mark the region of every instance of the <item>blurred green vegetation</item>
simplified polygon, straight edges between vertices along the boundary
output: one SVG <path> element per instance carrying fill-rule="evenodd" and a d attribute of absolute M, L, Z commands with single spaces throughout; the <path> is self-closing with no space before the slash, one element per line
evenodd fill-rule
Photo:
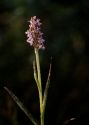
<path fill-rule="evenodd" d="M 26 37 L 25 32 L 28 28 L 28 21 L 31 17 L 35 15 L 41 19 L 42 23 L 42 30 L 44 33 L 45 42 L 46 50 L 44 51 L 40 51 L 43 86 L 44 89 L 45 80 L 47 76 L 50 60 L 51 56 L 53 58 L 52 63 L 52 72 L 51 81 L 47 103 L 45 118 L 45 124 L 64 125 L 79 125 L 82 119 L 82 124 L 89 123 L 88 119 L 89 113 L 89 63 L 89 45 L 88 41 L 89 37 L 89 0 L 66 0 L 12 0 L 0 0 L 0 125 L 29 125 L 31 124 L 27 117 L 25 117 L 24 113 L 20 111 L 20 109 L 15 105 L 13 101 L 3 89 L 4 86 L 6 86 L 14 92 L 24 104 L 32 113 L 38 120 L 39 109 L 38 94 L 34 79 L 33 78 L 33 71 L 32 64 L 34 57 L 34 52 L 32 46 L 31 48 L 27 42 L 26 44 Z M 69 121 L 70 118 L 77 118 L 73 121 Z M 81 113 L 81 119 L 79 118 Z"/>

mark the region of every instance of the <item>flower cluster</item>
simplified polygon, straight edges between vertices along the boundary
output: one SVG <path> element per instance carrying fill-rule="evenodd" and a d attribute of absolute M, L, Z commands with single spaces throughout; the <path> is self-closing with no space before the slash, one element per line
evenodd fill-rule
<path fill-rule="evenodd" d="M 38 18 L 35 16 L 30 18 L 32 19 L 28 22 L 30 22 L 29 28 L 26 33 L 27 35 L 27 42 L 31 44 L 30 45 L 34 47 L 35 48 L 40 49 L 44 49 L 45 48 L 44 45 L 44 40 L 42 36 L 43 34 L 41 31 L 40 27 L 41 27 L 40 19 L 36 19 Z"/>

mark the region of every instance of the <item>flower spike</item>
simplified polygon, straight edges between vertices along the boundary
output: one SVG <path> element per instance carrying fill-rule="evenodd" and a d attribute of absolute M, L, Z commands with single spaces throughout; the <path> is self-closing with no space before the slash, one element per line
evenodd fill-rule
<path fill-rule="evenodd" d="M 27 42 L 31 44 L 30 45 L 34 47 L 34 48 L 41 49 L 45 49 L 44 44 L 43 33 L 41 31 L 41 26 L 40 19 L 39 19 L 35 16 L 31 17 L 31 20 L 28 22 L 30 22 L 29 29 L 28 28 L 27 32 L 25 32 L 27 35 Z"/>

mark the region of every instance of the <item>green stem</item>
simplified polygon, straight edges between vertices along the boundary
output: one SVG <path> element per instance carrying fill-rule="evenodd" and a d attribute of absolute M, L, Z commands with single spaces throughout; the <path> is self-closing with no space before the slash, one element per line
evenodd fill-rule
<path fill-rule="evenodd" d="M 39 55 L 38 50 L 39 49 L 35 48 L 35 53 L 36 59 L 37 73 L 38 80 L 39 88 L 38 87 L 39 94 L 40 108 L 40 119 L 41 125 L 44 125 L 44 118 L 43 105 L 43 101 L 42 92 L 42 88 L 41 77 L 40 66 Z"/>
<path fill-rule="evenodd" d="M 39 55 L 38 50 L 39 49 L 35 48 L 35 53 L 36 59 L 37 71 L 38 79 L 40 86 L 40 90 L 41 88 L 41 75 L 40 68 Z"/>

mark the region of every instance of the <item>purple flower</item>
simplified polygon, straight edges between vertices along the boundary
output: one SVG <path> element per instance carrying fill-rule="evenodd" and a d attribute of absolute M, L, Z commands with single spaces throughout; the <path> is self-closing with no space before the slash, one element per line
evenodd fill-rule
<path fill-rule="evenodd" d="M 30 45 L 34 47 L 34 48 L 41 49 L 45 49 L 44 44 L 44 40 L 42 36 L 43 34 L 40 29 L 41 26 L 40 19 L 36 19 L 38 18 L 35 16 L 30 18 L 32 19 L 28 22 L 30 22 L 29 28 L 26 33 L 27 35 L 27 42 L 31 44 Z"/>

